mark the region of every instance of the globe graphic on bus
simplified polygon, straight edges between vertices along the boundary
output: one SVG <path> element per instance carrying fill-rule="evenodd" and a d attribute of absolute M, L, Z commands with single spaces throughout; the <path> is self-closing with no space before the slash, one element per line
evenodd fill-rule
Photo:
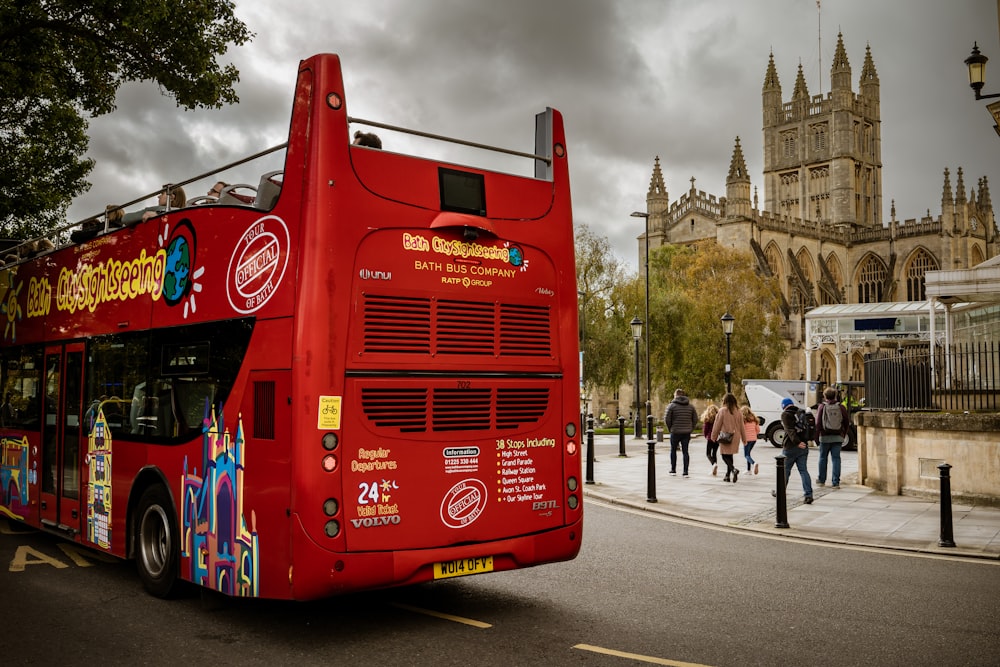
<path fill-rule="evenodd" d="M 510 264 L 514 266 L 520 266 L 523 261 L 523 252 L 519 247 L 515 246 L 509 249 L 508 253 Z"/>
<path fill-rule="evenodd" d="M 171 304 L 177 303 L 184 296 L 187 289 L 191 262 L 190 247 L 185 237 L 177 235 L 170 243 L 166 251 L 165 275 L 163 289 L 163 295 L 166 301 Z"/>

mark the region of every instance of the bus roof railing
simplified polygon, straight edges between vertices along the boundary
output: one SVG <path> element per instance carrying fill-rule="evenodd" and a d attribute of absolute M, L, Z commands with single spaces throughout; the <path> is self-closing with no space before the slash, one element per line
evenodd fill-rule
<path fill-rule="evenodd" d="M 348 116 L 348 123 L 355 123 L 422 137 L 544 162 L 548 166 L 553 165 L 551 157 L 440 135 L 366 119 Z M 104 232 L 108 229 L 107 214 L 109 210 L 121 210 L 155 196 L 164 191 L 163 187 L 120 204 L 109 204 L 103 211 L 49 230 L 46 234 L 25 241 L 10 249 L 15 251 L 23 246 L 28 247 L 42 239 L 60 234 L 90 221 L 104 218 Z M 288 141 L 243 158 L 201 173 L 189 178 L 169 185 L 175 187 L 181 187 L 286 148 Z M 169 197 L 167 205 L 169 211 Z"/>
<path fill-rule="evenodd" d="M 252 161 L 272 153 L 286 148 L 289 144 L 285 142 L 251 155 L 199 174 L 182 181 L 169 184 L 170 188 L 181 187 L 232 168 Z M 164 186 L 154 191 L 122 204 L 109 205 L 112 210 L 121 209 L 141 202 L 164 191 Z M 79 222 L 62 227 L 52 231 L 57 232 L 64 231 L 103 214 L 104 212 L 91 216 Z M 168 200 L 168 211 L 170 209 Z"/>
<path fill-rule="evenodd" d="M 518 151 L 476 142 L 434 134 L 379 122 L 348 116 L 348 123 L 356 123 L 403 133 L 467 146 L 501 153 L 543 161 L 549 166 L 552 162 L 552 157 Z"/>
<path fill-rule="evenodd" d="M 104 217 L 104 232 L 108 227 L 108 222 L 106 218 L 108 211 L 121 210 L 155 196 L 164 191 L 164 186 L 151 192 L 120 204 L 109 204 L 103 211 L 86 217 L 78 221 L 67 223 L 59 227 L 52 228 L 42 235 L 25 240 L 4 250 L 16 252 L 21 247 L 29 247 L 36 242 L 59 234 L 82 225 L 90 221 Z M 209 170 L 184 180 L 168 184 L 172 187 L 182 187 L 191 183 L 252 161 L 288 147 L 288 141 L 240 159 Z M 169 197 L 166 207 L 169 211 Z"/>

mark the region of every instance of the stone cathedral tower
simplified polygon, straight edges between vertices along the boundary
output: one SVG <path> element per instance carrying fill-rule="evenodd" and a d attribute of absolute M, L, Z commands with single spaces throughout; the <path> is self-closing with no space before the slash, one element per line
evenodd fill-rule
<path fill-rule="evenodd" d="M 805 339 L 805 313 L 818 306 L 827 305 L 925 300 L 924 273 L 935 270 L 969 268 L 1000 254 L 1000 240 L 986 176 L 978 178 L 974 187 L 967 187 L 961 166 L 954 173 L 945 165 L 927 167 L 944 175 L 940 211 L 934 215 L 928 210 L 908 219 L 897 220 L 894 203 L 883 201 L 880 84 L 870 46 L 866 47 L 856 93 L 852 86 L 852 72 L 842 34 L 838 36 L 830 73 L 830 92 L 810 96 L 800 64 L 790 99 L 785 101 L 773 53 L 768 58 L 762 89 L 763 137 L 763 207 L 747 170 L 740 140 L 737 136 L 726 175 L 726 196 L 718 197 L 695 188 L 695 180 L 671 202 L 658 155 L 655 159 L 647 195 L 650 249 L 669 244 L 713 241 L 724 246 L 752 251 L 760 271 L 778 278 L 782 288 L 789 350 L 808 350 L 811 365 L 827 382 L 834 366 L 848 379 L 860 379 L 863 362 L 860 350 L 821 350 Z M 806 370 L 803 354 L 791 354 L 783 377 L 798 377 Z M 637 245 L 641 256 L 647 239 L 640 235 Z"/>
<path fill-rule="evenodd" d="M 882 193 L 881 188 L 881 142 L 879 96 L 879 82 L 869 46 L 866 51 L 858 96 L 853 93 L 851 69 L 842 38 L 839 33 L 831 71 L 831 92 L 810 97 L 800 63 L 790 103 L 785 104 L 772 53 L 769 61 L 762 91 L 763 113 L 765 210 L 793 218 L 808 219 L 834 225 L 868 228 L 881 226 Z"/>

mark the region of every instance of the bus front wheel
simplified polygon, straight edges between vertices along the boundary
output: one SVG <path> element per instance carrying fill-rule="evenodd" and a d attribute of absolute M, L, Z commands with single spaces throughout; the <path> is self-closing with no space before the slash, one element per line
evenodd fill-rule
<path fill-rule="evenodd" d="M 136 516 L 137 566 L 139 576 L 146 591 L 157 597 L 168 598 L 176 591 L 178 580 L 178 539 L 177 524 L 169 495 L 163 485 L 155 485 L 145 490 L 140 499 Z"/>

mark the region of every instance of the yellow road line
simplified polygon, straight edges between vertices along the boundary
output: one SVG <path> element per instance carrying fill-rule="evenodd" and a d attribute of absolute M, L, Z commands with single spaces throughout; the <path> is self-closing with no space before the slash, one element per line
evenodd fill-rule
<path fill-rule="evenodd" d="M 709 667 L 709 666 L 696 663 L 677 661 L 631 653 L 585 644 L 577 644 L 574 648 L 593 652 L 608 655 L 635 660 L 652 664 L 665 665 L 672 667 Z"/>
<path fill-rule="evenodd" d="M 492 627 L 492 625 L 480 621 L 420 608 L 396 602 L 391 602 L 390 606 L 409 611 L 460 623 L 483 629 Z"/>

